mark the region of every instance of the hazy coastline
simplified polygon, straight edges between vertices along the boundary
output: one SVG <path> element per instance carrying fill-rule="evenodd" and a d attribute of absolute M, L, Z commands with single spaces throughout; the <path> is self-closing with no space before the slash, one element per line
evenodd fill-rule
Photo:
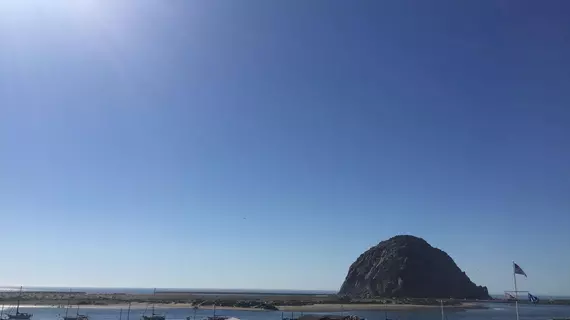
<path fill-rule="evenodd" d="M 438 300 L 432 299 L 403 299 L 399 300 L 387 299 L 381 301 L 375 300 L 359 300 L 349 301 L 341 300 L 339 296 L 332 294 L 293 294 L 252 292 L 248 293 L 198 292 L 158 292 L 154 294 L 99 293 L 91 294 L 84 292 L 65 292 L 53 291 L 45 292 L 22 292 L 20 307 L 37 308 L 63 308 L 67 305 L 76 305 L 83 309 L 105 308 L 118 309 L 127 309 L 130 302 L 130 308 L 134 310 L 147 309 L 150 303 L 159 309 L 174 308 L 191 309 L 195 307 L 202 310 L 208 310 L 213 309 L 214 301 L 218 310 L 282 311 L 309 312 L 332 312 L 356 310 L 401 310 L 436 307 L 440 306 Z M 0 292 L 0 302 L 7 306 L 16 304 L 19 296 L 18 292 Z M 477 308 L 482 306 L 471 302 L 462 302 L 455 300 L 449 300 L 444 302 L 446 306 L 457 308 Z"/>
<path fill-rule="evenodd" d="M 145 310 L 153 303 L 157 309 L 191 309 L 195 307 L 201 310 L 211 310 L 215 301 L 217 310 L 225 310 L 305 312 L 328 312 L 376 310 L 392 311 L 440 308 L 440 299 L 389 299 L 385 298 L 371 299 L 359 299 L 347 300 L 335 294 L 292 294 L 257 292 L 226 293 L 222 292 L 158 292 L 154 294 L 97 293 L 49 291 L 49 292 L 23 291 L 21 298 L 21 308 L 63 308 L 68 305 L 78 306 L 83 309 L 126 309 L 130 306 L 132 310 Z M 486 308 L 486 303 L 492 302 L 509 304 L 507 300 L 482 300 L 478 301 L 470 300 L 443 299 L 444 308 L 463 309 L 475 309 Z M 16 304 L 19 296 L 18 291 L 0 292 L 0 302 L 7 308 Z M 568 300 L 548 301 L 549 304 L 569 304 Z"/>
<path fill-rule="evenodd" d="M 440 308 L 436 305 L 393 304 L 348 304 L 344 305 L 336 304 L 311 304 L 300 306 L 286 306 L 276 305 L 278 311 L 291 312 L 330 312 L 353 311 L 363 311 L 384 310 L 388 311 L 407 310 L 413 310 L 427 308 Z M 81 305 L 82 309 L 126 309 L 130 306 L 127 304 L 120 304 L 98 305 L 93 304 L 89 305 Z M 186 309 L 191 309 L 195 306 L 191 303 L 169 303 L 167 304 L 155 304 L 155 309 L 171 309 L 175 308 Z M 258 308 L 223 306 L 216 306 L 216 310 L 232 310 L 255 311 L 263 312 L 268 310 Z M 482 304 L 470 302 L 457 305 L 451 306 L 451 308 L 468 309 L 472 309 L 485 308 Z M 63 309 L 65 307 L 58 305 L 46 305 L 40 304 L 34 305 L 29 304 L 25 305 L 21 305 L 21 308 L 59 308 Z M 131 310 L 144 310 L 148 308 L 148 303 L 131 303 Z M 213 305 L 200 305 L 199 310 L 213 310 Z"/>

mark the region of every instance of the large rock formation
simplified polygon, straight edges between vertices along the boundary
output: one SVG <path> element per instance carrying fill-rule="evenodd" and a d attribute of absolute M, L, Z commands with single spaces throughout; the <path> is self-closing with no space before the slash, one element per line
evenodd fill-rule
<path fill-rule="evenodd" d="M 350 267 L 345 280 L 338 294 L 354 297 L 375 297 L 379 296 L 388 297 L 428 298 L 452 298 L 485 299 L 489 298 L 487 288 L 475 285 L 465 273 L 461 271 L 450 256 L 442 250 L 433 247 L 421 238 L 405 235 L 398 235 L 382 242 L 363 253 L 358 258 Z"/>

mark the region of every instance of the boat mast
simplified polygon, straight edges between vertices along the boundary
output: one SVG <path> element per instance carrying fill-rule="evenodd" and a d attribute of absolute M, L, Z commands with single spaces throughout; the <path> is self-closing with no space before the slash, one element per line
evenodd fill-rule
<path fill-rule="evenodd" d="M 154 299 L 156 291 L 156 288 L 154 288 L 153 293 L 153 297 L 152 312 L 152 316 L 156 315 L 155 314 L 155 302 L 154 300 L 156 299 Z"/>
<path fill-rule="evenodd" d="M 130 301 L 129 301 L 127 313 L 127 320 L 129 320 L 130 315 L 131 303 Z"/>
<path fill-rule="evenodd" d="M 22 287 L 21 285 L 20 290 L 17 302 L 16 314 L 19 314 L 20 299 L 21 299 L 22 292 L 23 286 Z"/>
<path fill-rule="evenodd" d="M 121 307 L 120 311 L 119 320 L 122 320 L 122 313 L 123 309 Z"/>
<path fill-rule="evenodd" d="M 443 300 L 440 300 L 441 310 L 441 319 L 444 320 L 445 320 L 445 318 L 443 306 Z"/>
<path fill-rule="evenodd" d="M 70 307 L 70 301 L 72 289 L 70 287 L 70 292 L 69 292 L 67 304 L 66 309 L 65 318 L 67 318 L 69 309 Z"/>

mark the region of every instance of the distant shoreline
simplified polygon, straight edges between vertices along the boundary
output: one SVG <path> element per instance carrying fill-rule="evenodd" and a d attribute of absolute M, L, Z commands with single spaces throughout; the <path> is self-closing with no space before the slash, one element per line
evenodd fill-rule
<path fill-rule="evenodd" d="M 114 309 L 118 310 L 123 309 L 125 310 L 129 308 L 129 304 L 119 304 L 97 305 L 94 304 L 80 306 L 81 309 Z M 183 309 L 193 309 L 193 305 L 189 303 L 171 303 L 169 304 L 155 304 L 155 309 L 174 309 L 178 308 Z M 216 310 L 233 310 L 256 311 L 269 311 L 257 308 L 234 307 L 224 306 L 216 306 Z M 55 305 L 39 305 L 21 305 L 20 308 L 41 308 L 66 309 Z M 131 303 L 131 310 L 136 311 L 144 310 L 148 309 L 148 303 Z M 200 310 L 213 310 L 213 306 L 209 305 L 199 307 Z M 74 308 L 77 306 L 73 306 Z"/>
<path fill-rule="evenodd" d="M 347 304 L 343 305 L 335 304 L 312 304 L 314 305 L 296 306 L 278 306 L 279 311 L 290 312 L 331 312 L 354 311 L 374 311 L 378 310 L 393 311 L 398 311 L 422 309 L 440 308 L 440 306 L 434 305 L 403 304 Z M 458 305 L 448 306 L 444 308 L 463 309 L 486 309 L 486 307 L 479 303 L 467 302 Z"/>
<path fill-rule="evenodd" d="M 342 305 L 338 304 L 310 304 L 301 306 L 283 306 L 277 305 L 278 310 L 273 311 L 294 312 L 330 312 L 353 311 L 372 311 L 377 310 L 398 311 L 434 308 L 439 308 L 439 306 L 433 305 L 397 304 L 346 304 Z M 89 305 L 81 305 L 80 309 L 114 309 L 119 310 L 128 308 L 128 304 L 122 304 L 97 305 L 93 304 Z M 170 303 L 164 304 L 160 304 L 155 304 L 155 309 L 173 309 L 177 308 L 184 309 L 193 309 L 192 303 Z M 467 302 L 458 305 L 446 306 L 446 308 L 461 309 L 482 309 L 486 307 L 479 303 Z M 216 310 L 230 310 L 253 311 L 272 311 L 257 308 L 222 306 L 216 306 Z M 148 303 L 131 303 L 131 310 L 144 310 L 148 308 Z M 56 305 L 31 305 L 21 305 L 21 308 L 60 308 Z M 199 310 L 213 310 L 213 305 L 204 305 L 199 307 Z"/>
<path fill-rule="evenodd" d="M 334 294 L 318 294 L 310 295 L 286 294 L 242 293 L 216 294 L 201 292 L 162 292 L 154 294 L 96 294 L 72 292 L 23 292 L 21 298 L 19 292 L 0 292 L 0 303 L 6 306 L 11 305 L 15 306 L 19 297 L 22 307 L 35 308 L 41 307 L 52 308 L 61 308 L 67 304 L 77 306 L 81 309 L 105 308 L 110 309 L 127 309 L 130 302 L 133 310 L 143 310 L 148 308 L 150 304 L 162 309 L 171 308 L 186 309 L 190 310 L 196 306 L 203 310 L 211 310 L 216 303 L 216 309 L 225 310 L 270 311 L 297 312 L 333 312 L 365 310 L 408 310 L 436 308 L 440 307 L 440 299 L 399 298 L 348 299 Z M 473 309 L 486 308 L 485 303 L 508 303 L 508 301 L 494 300 L 471 300 L 443 299 L 444 308 L 463 309 Z M 570 304 L 570 301 L 547 301 L 543 304 Z"/>

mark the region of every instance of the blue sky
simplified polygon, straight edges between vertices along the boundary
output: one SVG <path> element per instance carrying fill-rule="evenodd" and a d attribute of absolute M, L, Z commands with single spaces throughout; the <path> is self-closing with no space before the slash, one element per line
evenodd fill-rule
<path fill-rule="evenodd" d="M 26 263 L 0 263 L 0 283 L 6 285 L 319 289 L 338 289 L 353 259 L 369 247 L 396 234 L 414 234 L 447 251 L 475 282 L 495 292 L 512 289 L 511 260 L 516 260 L 530 277 L 519 281 L 520 289 L 549 294 L 568 294 L 570 226 L 570 109 L 570 31 L 566 13 L 570 4 L 562 1 L 391 1 L 109 1 L 14 1 L 0 1 L 0 206 L 4 257 Z"/>

